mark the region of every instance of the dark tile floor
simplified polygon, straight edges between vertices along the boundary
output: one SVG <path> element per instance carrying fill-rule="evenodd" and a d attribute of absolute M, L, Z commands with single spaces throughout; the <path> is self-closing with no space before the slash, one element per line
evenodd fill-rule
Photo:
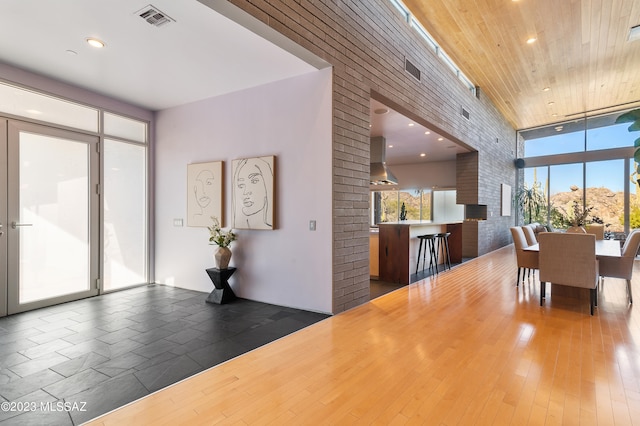
<path fill-rule="evenodd" d="M 222 306 L 204 303 L 208 294 L 158 285 L 150 285 L 0 318 L 0 425 L 66 425 L 79 424 L 220 363 L 324 319 L 327 315 L 238 299 Z"/>
<path fill-rule="evenodd" d="M 370 282 L 370 300 L 373 300 L 384 295 L 388 293 L 397 290 L 405 285 L 394 283 L 390 283 L 378 280 L 373 280 L 373 278 Z"/>

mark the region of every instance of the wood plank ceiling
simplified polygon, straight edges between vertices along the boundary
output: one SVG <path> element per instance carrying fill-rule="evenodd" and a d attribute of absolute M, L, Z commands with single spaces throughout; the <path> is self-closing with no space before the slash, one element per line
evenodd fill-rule
<path fill-rule="evenodd" d="M 407 7 L 466 75 L 481 89 L 481 93 L 489 97 L 515 129 L 524 129 L 562 121 L 590 111 L 616 110 L 618 105 L 640 106 L 640 40 L 628 41 L 630 28 L 640 24 L 640 0 L 403 0 Z M 536 37 L 535 43 L 526 44 L 530 37 Z"/>

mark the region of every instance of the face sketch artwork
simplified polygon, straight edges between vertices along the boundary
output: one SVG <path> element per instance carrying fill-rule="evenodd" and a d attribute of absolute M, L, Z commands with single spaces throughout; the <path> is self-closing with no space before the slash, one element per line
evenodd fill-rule
<path fill-rule="evenodd" d="M 222 220 L 222 183 L 223 179 L 222 172 L 222 161 L 216 162 L 187 164 L 187 226 L 205 227 L 210 224 L 212 215 Z"/>
<path fill-rule="evenodd" d="M 203 170 L 197 175 L 193 189 L 194 196 L 197 204 L 201 208 L 200 212 L 195 214 L 203 214 L 205 209 L 207 208 L 212 201 L 214 177 L 212 172 L 208 170 Z"/>
<path fill-rule="evenodd" d="M 272 205 L 273 201 L 272 193 L 273 189 L 273 165 L 261 158 L 250 158 L 236 161 L 234 169 L 234 214 L 234 223 L 233 227 L 241 229 L 273 229 Z"/>

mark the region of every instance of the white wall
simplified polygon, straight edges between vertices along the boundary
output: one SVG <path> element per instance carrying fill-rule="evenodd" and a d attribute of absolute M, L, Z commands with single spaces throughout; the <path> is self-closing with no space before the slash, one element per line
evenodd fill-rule
<path fill-rule="evenodd" d="M 214 266 L 212 258 L 214 247 L 209 245 L 207 228 L 173 227 L 173 219 L 182 218 L 186 226 L 186 164 L 224 160 L 224 198 L 225 226 L 231 221 L 231 160 L 239 158 L 276 155 L 276 231 L 238 230 L 239 239 L 231 245 L 233 253 L 231 265 L 239 268 L 229 281 L 237 296 L 253 300 L 321 312 L 331 313 L 332 307 L 332 152 L 331 147 L 332 117 L 332 69 L 327 69 L 302 76 L 158 112 L 156 118 L 155 175 L 156 212 L 155 217 L 155 282 L 208 292 L 214 288 L 204 269 Z M 317 220 L 317 232 L 309 231 L 309 220 Z"/>

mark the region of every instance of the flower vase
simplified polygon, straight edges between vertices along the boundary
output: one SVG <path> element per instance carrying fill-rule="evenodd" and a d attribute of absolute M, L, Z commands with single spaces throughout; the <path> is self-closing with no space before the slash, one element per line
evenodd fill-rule
<path fill-rule="evenodd" d="M 218 247 L 214 253 L 214 259 L 216 268 L 221 269 L 227 269 L 229 264 L 230 259 L 232 254 L 231 250 L 227 247 Z"/>
<path fill-rule="evenodd" d="M 566 233 L 585 233 L 586 235 L 586 231 L 584 227 L 580 226 L 570 226 L 566 231 Z"/>

